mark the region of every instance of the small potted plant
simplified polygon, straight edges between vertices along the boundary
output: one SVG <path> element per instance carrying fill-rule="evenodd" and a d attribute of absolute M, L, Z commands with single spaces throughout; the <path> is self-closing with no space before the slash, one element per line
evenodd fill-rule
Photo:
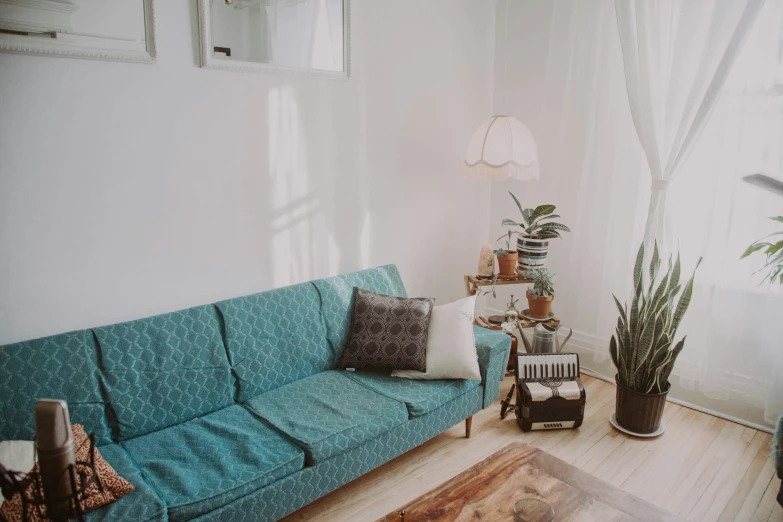
<path fill-rule="evenodd" d="M 549 239 L 561 238 L 560 232 L 571 232 L 568 227 L 560 223 L 549 221 L 561 217 L 553 213 L 557 207 L 553 205 L 540 205 L 534 209 L 530 208 L 524 209 L 514 194 L 509 192 L 517 206 L 523 218 L 520 222 L 509 219 L 504 219 L 502 224 L 506 226 L 519 227 L 523 230 L 518 232 L 517 249 L 519 255 L 518 262 L 520 274 L 525 277 L 531 277 L 535 269 L 542 267 L 547 256 Z"/>
<path fill-rule="evenodd" d="M 507 235 L 505 234 L 498 239 L 498 240 L 506 238 L 506 249 L 497 249 L 493 252 L 497 257 L 498 261 L 500 276 L 512 278 L 516 277 L 516 266 L 518 258 L 517 250 L 511 251 L 511 240 L 513 231 L 509 230 Z"/>
<path fill-rule="evenodd" d="M 610 341 L 610 351 L 613 362 L 617 369 L 616 380 L 617 385 L 616 408 L 614 419 L 619 426 L 633 433 L 644 435 L 654 433 L 659 430 L 667 394 L 670 388 L 669 378 L 676 360 L 684 346 L 685 338 L 673 345 L 677 329 L 688 307 L 692 295 L 695 272 L 683 288 L 680 284 L 680 262 L 679 253 L 673 268 L 671 255 L 668 262 L 668 270 L 656 287 L 661 261 L 656 243 L 649 268 L 649 286 L 645 289 L 643 278 L 644 244 L 638 250 L 633 273 L 634 291 L 630 308 L 621 305 L 615 296 L 615 302 L 620 314 L 616 330 Z"/>
<path fill-rule="evenodd" d="M 526 294 L 529 306 L 529 312 L 532 317 L 536 319 L 546 319 L 550 317 L 552 303 L 555 297 L 554 290 L 554 283 L 555 275 L 544 268 L 534 270 L 532 274 L 533 286 L 528 289 Z"/>

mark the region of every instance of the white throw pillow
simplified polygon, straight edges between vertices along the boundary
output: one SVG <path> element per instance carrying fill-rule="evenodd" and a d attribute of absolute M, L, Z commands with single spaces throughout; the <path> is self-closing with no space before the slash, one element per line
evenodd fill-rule
<path fill-rule="evenodd" d="M 34 441 L 15 441 L 0 441 L 0 463 L 8 470 L 17 471 L 26 474 L 34 467 Z M 1 491 L 0 493 L 0 505 L 4 501 Z"/>
<path fill-rule="evenodd" d="M 391 376 L 413 379 L 481 379 L 473 330 L 476 296 L 471 296 L 448 304 L 434 307 L 431 314 L 426 349 L 426 372 L 406 370 L 394 370 Z"/>

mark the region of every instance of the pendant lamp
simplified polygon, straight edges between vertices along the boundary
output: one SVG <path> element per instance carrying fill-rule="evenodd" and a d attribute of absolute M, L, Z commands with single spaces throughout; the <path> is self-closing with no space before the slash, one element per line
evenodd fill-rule
<path fill-rule="evenodd" d="M 479 127 L 470 140 L 467 150 L 464 169 L 466 178 L 487 178 L 497 180 L 511 178 L 522 180 L 538 179 L 540 172 L 536 144 L 531 132 L 527 127 L 514 117 L 502 115 L 498 115 L 491 118 Z"/>
<path fill-rule="evenodd" d="M 492 117 L 477 129 L 470 140 L 465 157 L 464 172 L 466 178 L 487 178 L 497 180 L 511 178 L 525 181 L 539 178 L 540 173 L 536 143 L 529 129 L 513 116 L 497 115 Z M 506 0 L 505 11 L 505 27 L 504 76 L 507 80 L 509 0 Z"/>

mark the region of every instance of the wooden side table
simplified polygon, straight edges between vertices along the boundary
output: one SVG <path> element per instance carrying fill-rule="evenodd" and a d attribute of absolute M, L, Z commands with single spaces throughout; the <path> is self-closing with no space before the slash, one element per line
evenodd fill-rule
<path fill-rule="evenodd" d="M 471 275 L 465 275 L 464 280 L 467 296 L 475 295 L 480 287 L 492 286 L 493 282 L 489 279 L 484 279 Z M 496 286 L 520 284 L 528 284 L 532 283 L 532 279 L 523 278 L 518 276 L 513 279 L 499 279 L 494 283 Z M 507 371 L 514 371 L 515 356 L 518 350 L 517 346 L 518 340 L 512 333 L 512 348 L 507 368 Z M 491 325 L 486 319 L 478 318 L 473 322 L 478 326 L 492 330 L 502 331 L 501 325 Z M 517 324 L 522 328 L 534 328 L 538 322 L 519 317 Z M 557 329 L 561 322 L 556 316 L 551 319 L 542 323 Z"/>
<path fill-rule="evenodd" d="M 468 296 L 475 295 L 477 292 L 479 287 L 492 286 L 493 284 L 490 279 L 484 279 L 471 275 L 465 275 L 464 280 L 466 291 Z M 532 283 L 532 279 L 524 278 L 518 276 L 513 279 L 497 279 L 494 284 L 498 286 L 520 284 L 528 284 Z"/>

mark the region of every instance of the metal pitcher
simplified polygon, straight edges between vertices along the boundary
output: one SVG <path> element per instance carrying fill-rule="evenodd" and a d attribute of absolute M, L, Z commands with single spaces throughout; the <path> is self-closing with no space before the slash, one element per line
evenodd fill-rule
<path fill-rule="evenodd" d="M 534 333 L 532 347 L 527 339 L 521 326 L 517 324 L 518 329 L 526 350 L 530 354 L 540 353 L 541 354 L 551 354 L 560 353 L 572 335 L 573 331 L 569 327 L 569 332 L 565 340 L 561 344 L 557 335 L 560 326 L 555 328 L 539 322 L 534 329 Z"/>

